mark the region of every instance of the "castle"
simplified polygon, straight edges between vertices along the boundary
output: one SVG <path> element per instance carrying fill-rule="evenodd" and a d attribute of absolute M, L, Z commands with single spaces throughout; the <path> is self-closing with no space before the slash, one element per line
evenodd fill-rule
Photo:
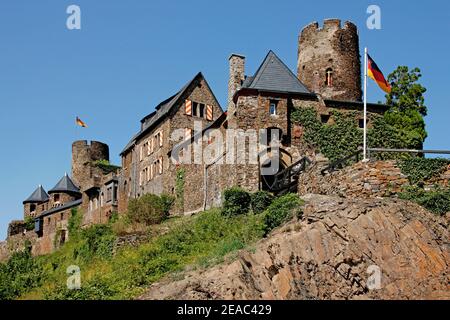
<path fill-rule="evenodd" d="M 199 73 L 176 93 L 156 106 L 153 112 L 141 119 L 139 131 L 132 137 L 121 153 L 122 163 L 121 167 L 106 165 L 109 158 L 108 146 L 99 142 L 75 141 L 72 146 L 72 170 L 70 178 L 67 174 L 47 193 L 41 185 L 24 202 L 24 216 L 34 218 L 35 229 L 31 236 L 34 254 L 44 254 L 52 251 L 69 239 L 67 224 L 73 208 L 80 208 L 83 215 L 83 226 L 107 222 L 113 212 L 124 213 L 127 209 L 128 201 L 148 193 L 159 194 L 165 193 L 177 196 L 179 173 L 183 172 L 183 198 L 179 205 L 173 210 L 173 214 L 189 214 L 221 205 L 223 190 L 233 186 L 240 186 L 250 191 L 270 190 L 271 176 L 291 166 L 304 155 L 314 160 L 317 154 L 302 143 L 303 127 L 291 123 L 291 113 L 294 108 L 314 107 L 323 123 L 329 123 L 332 110 L 358 111 L 359 115 L 354 120 L 363 127 L 361 80 L 361 67 L 357 27 L 351 22 L 342 23 L 337 19 L 327 19 L 321 27 L 316 21 L 302 29 L 298 39 L 298 57 L 296 75 L 291 71 L 274 52 L 269 51 L 254 75 L 245 75 L 245 56 L 233 53 L 229 59 L 229 74 L 227 112 L 221 107 L 203 74 Z M 240 132 L 269 132 L 265 140 L 267 154 L 263 158 L 259 152 L 255 162 L 227 162 L 223 159 L 240 157 L 237 151 L 232 154 L 223 141 L 215 137 L 215 132 L 225 136 L 230 129 Z M 207 162 L 196 162 L 187 151 L 199 147 L 207 150 L 212 143 L 223 147 Z M 11 223 L 7 237 L 22 236 L 25 232 L 20 223 Z M 368 104 L 368 113 L 383 113 L 388 106 L 377 104 Z M 253 147 L 251 142 L 245 136 L 237 144 L 247 152 Z M 274 161 L 276 156 L 277 166 L 273 173 L 262 172 L 262 168 Z M 276 133 L 279 150 L 278 154 L 271 151 L 272 133 Z M 190 157 L 188 161 L 181 161 L 173 155 L 176 150 L 177 156 Z M 176 135 L 181 144 L 173 140 Z"/>

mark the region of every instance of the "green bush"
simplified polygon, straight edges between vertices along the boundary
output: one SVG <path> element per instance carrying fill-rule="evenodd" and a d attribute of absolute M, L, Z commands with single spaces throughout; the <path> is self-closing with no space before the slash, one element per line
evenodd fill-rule
<path fill-rule="evenodd" d="M 398 162 L 398 164 L 403 173 L 407 176 L 411 184 L 419 184 L 433 177 L 437 176 L 445 170 L 446 166 L 450 164 L 450 160 L 441 158 L 427 158 L 415 157 L 413 158 L 405 159 Z"/>
<path fill-rule="evenodd" d="M 299 207 L 304 203 L 297 194 L 290 193 L 275 199 L 265 212 L 264 217 L 264 222 L 265 226 L 264 230 L 266 235 L 272 230 L 277 227 L 281 225 L 293 217 L 293 215 L 300 212 Z"/>
<path fill-rule="evenodd" d="M 251 206 L 254 213 L 259 214 L 263 212 L 267 209 L 274 199 L 274 196 L 270 193 L 266 191 L 258 191 L 252 194 L 251 195 Z"/>
<path fill-rule="evenodd" d="M 83 261 L 88 261 L 95 257 L 106 259 L 112 258 L 113 248 L 114 242 L 116 238 L 114 234 L 110 225 L 94 225 L 90 227 L 81 231 L 81 235 L 82 243 L 79 247 L 75 249 L 74 254 L 75 258 L 79 258 Z"/>
<path fill-rule="evenodd" d="M 128 206 L 128 216 L 131 222 L 142 223 L 149 225 L 158 224 L 165 220 L 169 216 L 169 211 L 173 203 L 172 199 L 168 196 L 165 195 L 161 197 L 153 194 L 146 194 L 137 199 L 130 199 Z"/>
<path fill-rule="evenodd" d="M 172 208 L 175 202 L 175 197 L 172 196 L 167 194 L 161 194 L 161 197 L 160 195 L 162 209 L 164 213 L 165 216 L 169 216 L 171 208 Z"/>
<path fill-rule="evenodd" d="M 5 263 L 0 263 L 0 300 L 10 300 L 27 291 L 32 288 L 39 286 L 44 278 L 44 272 L 42 266 L 33 259 L 29 250 L 23 250 L 25 251 L 13 253 L 9 260 Z"/>
<path fill-rule="evenodd" d="M 25 229 L 28 231 L 34 230 L 35 226 L 35 222 L 33 217 L 29 216 L 28 215 L 25 219 Z"/>
<path fill-rule="evenodd" d="M 403 192 L 399 194 L 400 199 L 410 200 L 415 202 L 432 212 L 441 215 L 443 215 L 450 211 L 450 188 L 442 189 L 438 189 L 430 191 L 425 191 L 424 189 L 417 187 L 409 187 Z"/>
<path fill-rule="evenodd" d="M 239 187 L 233 187 L 224 191 L 224 202 L 222 212 L 223 215 L 228 216 L 233 216 L 241 214 L 246 214 L 250 211 L 251 199 L 250 194 L 246 191 Z"/>

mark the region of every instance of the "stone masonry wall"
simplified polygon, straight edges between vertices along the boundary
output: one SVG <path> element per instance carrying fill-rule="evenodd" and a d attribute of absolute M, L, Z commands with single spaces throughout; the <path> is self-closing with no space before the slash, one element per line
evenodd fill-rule
<path fill-rule="evenodd" d="M 402 187 L 408 183 L 407 178 L 402 174 L 400 169 L 396 166 L 394 161 L 371 161 L 366 163 L 360 162 L 340 170 L 327 174 L 322 175 L 321 171 L 325 166 L 326 163 L 316 163 L 304 174 L 300 176 L 298 186 L 298 192 L 301 196 L 310 193 L 328 195 L 335 195 L 343 197 L 349 197 L 364 198 L 390 196 L 401 191 Z"/>

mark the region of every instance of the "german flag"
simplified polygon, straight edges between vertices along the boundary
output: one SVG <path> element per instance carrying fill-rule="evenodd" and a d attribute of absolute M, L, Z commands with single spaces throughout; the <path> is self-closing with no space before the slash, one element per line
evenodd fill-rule
<path fill-rule="evenodd" d="M 85 128 L 87 127 L 86 123 L 84 123 L 77 115 L 76 120 L 76 124 L 80 126 Z"/>
<path fill-rule="evenodd" d="M 383 74 L 374 61 L 368 54 L 368 76 L 376 82 L 381 89 L 387 93 L 391 93 L 391 87 L 389 83 L 386 80 Z"/>

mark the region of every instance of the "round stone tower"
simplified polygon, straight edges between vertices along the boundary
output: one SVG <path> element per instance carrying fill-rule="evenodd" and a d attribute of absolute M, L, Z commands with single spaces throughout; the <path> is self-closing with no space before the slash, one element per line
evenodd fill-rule
<path fill-rule="evenodd" d="M 321 29 L 318 23 L 314 22 L 303 28 L 299 36 L 297 74 L 300 81 L 304 83 L 310 90 L 316 93 L 321 94 L 323 98 L 337 100 L 361 101 L 362 92 L 361 89 L 361 66 L 359 48 L 359 38 L 357 28 L 353 23 L 347 21 L 342 28 L 340 19 L 326 19 Z"/>
<path fill-rule="evenodd" d="M 92 176 L 92 163 L 99 160 L 105 160 L 109 161 L 109 149 L 108 145 L 100 142 L 94 141 L 89 142 L 84 140 L 80 141 L 75 141 L 72 145 L 72 179 L 76 185 L 82 189 L 88 184 L 90 183 Z"/>

